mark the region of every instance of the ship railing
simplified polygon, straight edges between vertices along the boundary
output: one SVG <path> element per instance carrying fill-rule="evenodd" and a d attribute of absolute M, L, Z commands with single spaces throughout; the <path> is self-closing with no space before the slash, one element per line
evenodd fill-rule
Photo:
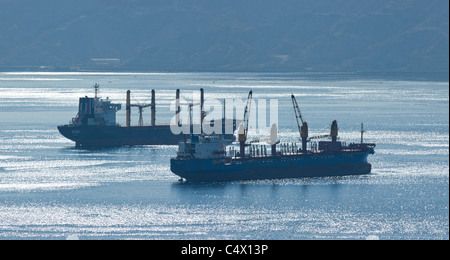
<path fill-rule="evenodd" d="M 346 146 L 345 149 L 350 150 L 356 150 L 354 151 L 361 150 L 366 150 L 373 149 L 376 145 L 373 143 L 350 143 L 349 146 Z"/>
<path fill-rule="evenodd" d="M 245 150 L 248 150 L 245 155 L 244 157 L 266 157 L 271 156 L 271 155 L 267 153 L 267 147 L 264 145 L 251 145 Z M 239 154 L 239 150 L 234 147 L 229 147 L 228 150 L 227 155 L 231 157 L 232 158 L 239 158 L 243 157 Z"/>
<path fill-rule="evenodd" d="M 254 158 L 275 156 L 287 156 L 291 155 L 291 156 L 303 154 L 305 153 L 301 148 L 300 144 L 294 143 L 280 143 L 277 148 L 276 154 L 272 154 L 266 150 L 268 150 L 267 145 L 250 145 L 245 149 L 246 151 L 245 156 L 241 156 L 237 147 L 231 146 L 227 149 L 227 155 L 233 158 L 244 158 L 242 157 Z M 311 150 L 306 151 L 308 152 L 319 153 L 318 145 L 311 145 Z"/>
<path fill-rule="evenodd" d="M 303 153 L 303 152 L 299 145 L 296 144 L 298 143 L 281 143 L 280 145 L 280 149 L 279 153 L 282 155 L 297 155 Z"/>
<path fill-rule="evenodd" d="M 231 158 L 249 158 L 268 157 L 276 155 L 279 156 L 292 156 L 296 155 L 305 154 L 305 151 L 302 150 L 300 145 L 296 143 L 280 143 L 277 147 L 276 154 L 272 154 L 267 151 L 267 145 L 250 145 L 245 149 L 246 151 L 245 156 L 241 156 L 237 147 L 231 146 L 227 149 L 226 156 L 229 156 Z M 342 150 L 346 150 L 350 151 L 354 150 L 369 149 L 374 147 L 374 144 L 355 144 L 353 143 L 347 146 L 347 145 L 344 141 L 342 144 Z M 319 150 L 319 142 L 310 142 L 310 149 L 306 152 L 315 154 L 322 153 L 325 151 Z"/>

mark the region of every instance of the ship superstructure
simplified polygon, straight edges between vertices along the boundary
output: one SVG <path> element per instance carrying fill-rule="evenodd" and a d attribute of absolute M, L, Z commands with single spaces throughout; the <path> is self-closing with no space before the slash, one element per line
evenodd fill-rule
<path fill-rule="evenodd" d="M 94 87 L 95 91 L 95 98 L 90 98 L 86 96 L 79 99 L 79 108 L 78 113 L 76 117 L 72 119 L 71 125 L 76 126 L 116 126 L 116 112 L 121 109 L 121 104 L 112 104 L 108 97 L 106 100 L 104 100 L 98 97 L 98 93 L 99 85 L 95 83 Z"/>

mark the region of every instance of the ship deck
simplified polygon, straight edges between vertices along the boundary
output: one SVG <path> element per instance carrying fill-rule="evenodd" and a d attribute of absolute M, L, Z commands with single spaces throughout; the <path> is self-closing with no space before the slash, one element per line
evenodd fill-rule
<path fill-rule="evenodd" d="M 369 152 L 376 144 L 365 144 L 368 148 L 352 148 L 344 147 L 344 149 L 337 151 L 310 150 L 306 153 L 300 152 L 295 152 L 279 153 L 275 155 L 270 154 L 248 155 L 244 157 L 237 155 L 232 155 L 226 157 L 234 161 L 245 161 L 262 159 L 280 158 L 284 158 L 288 159 L 293 158 L 302 158 L 309 157 L 326 156 L 352 154 L 362 153 Z"/>

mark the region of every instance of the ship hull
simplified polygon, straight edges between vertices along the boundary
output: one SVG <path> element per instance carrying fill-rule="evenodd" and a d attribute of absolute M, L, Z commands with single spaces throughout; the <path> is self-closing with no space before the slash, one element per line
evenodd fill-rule
<path fill-rule="evenodd" d="M 174 145 L 183 140 L 183 135 L 173 135 L 169 125 L 158 125 L 156 126 L 134 126 L 130 127 L 114 126 L 58 126 L 59 132 L 65 137 L 75 142 L 77 147 L 110 147 L 132 145 Z"/>
<path fill-rule="evenodd" d="M 176 145 L 184 140 L 185 137 L 181 134 L 176 135 L 171 132 L 170 125 L 142 126 L 133 126 L 129 127 L 117 126 L 72 126 L 67 125 L 58 127 L 59 132 L 65 137 L 75 142 L 77 147 L 89 148 L 102 147 L 114 147 L 136 145 Z M 235 138 L 232 134 L 224 136 L 227 138 Z"/>
<path fill-rule="evenodd" d="M 214 160 L 210 159 L 201 160 L 189 159 L 190 160 L 171 158 L 171 171 L 190 182 L 206 182 L 223 181 L 246 180 L 277 179 L 293 178 L 312 177 L 337 176 L 356 175 L 369 174 L 371 171 L 371 164 L 367 162 L 367 157 L 370 152 L 353 152 L 343 153 L 325 154 L 315 155 L 311 154 L 290 156 L 276 156 L 248 158 L 242 159 L 234 159 L 228 162 Z"/>

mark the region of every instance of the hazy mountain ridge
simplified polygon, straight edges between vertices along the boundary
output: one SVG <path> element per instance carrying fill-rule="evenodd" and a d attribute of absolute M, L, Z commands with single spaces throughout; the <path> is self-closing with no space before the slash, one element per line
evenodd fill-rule
<path fill-rule="evenodd" d="M 448 1 L 440 0 L 427 1 L 417 0 L 390 1 L 370 0 L 366 1 L 346 0 L 299 1 L 293 0 L 274 1 L 270 0 L 221 1 L 191 0 L 128 1 L 124 0 L 43 0 L 39 1 L 21 0 L 0 0 L 0 68 L 23 68 L 36 69 L 43 65 L 53 69 L 86 70 L 93 69 L 115 69 L 149 71 L 355 71 L 367 72 L 407 71 L 445 72 L 449 70 Z"/>

